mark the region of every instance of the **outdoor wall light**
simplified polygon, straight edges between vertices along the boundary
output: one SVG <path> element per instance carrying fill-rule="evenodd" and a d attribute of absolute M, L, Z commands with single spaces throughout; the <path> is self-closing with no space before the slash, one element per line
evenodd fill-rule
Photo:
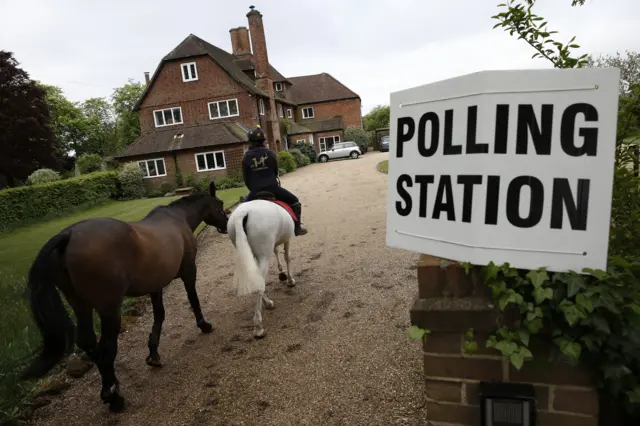
<path fill-rule="evenodd" d="M 533 386 L 529 384 L 507 383 L 497 382 L 493 383 L 485 382 L 481 382 L 479 388 L 481 426 L 536 426 L 536 418 L 535 391 Z"/>

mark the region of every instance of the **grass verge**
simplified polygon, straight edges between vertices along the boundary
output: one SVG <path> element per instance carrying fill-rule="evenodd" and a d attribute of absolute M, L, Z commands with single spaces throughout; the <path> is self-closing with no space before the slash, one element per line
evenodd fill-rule
<path fill-rule="evenodd" d="M 388 174 L 388 160 L 381 161 L 383 162 L 378 163 L 377 167 L 379 171 L 384 173 L 387 174 Z"/>
<path fill-rule="evenodd" d="M 47 240 L 68 226 L 81 220 L 103 217 L 109 217 L 127 221 L 141 220 L 150 210 L 157 206 L 167 204 L 180 197 L 169 198 L 153 198 L 128 201 L 111 201 L 101 205 L 50 220 L 32 224 L 0 234 L 0 312 L 0 389 L 0 424 L 9 419 L 14 418 L 21 412 L 21 403 L 25 401 L 33 391 L 33 384 L 17 382 L 17 371 L 23 366 L 23 362 L 40 344 L 39 332 L 33 323 L 24 296 L 26 275 L 37 253 Z M 218 191 L 218 197 L 225 202 L 225 208 L 230 207 L 249 191 L 245 188 Z M 147 298 L 127 298 L 123 305 L 123 315 L 129 316 L 140 310 L 142 305 L 146 305 Z M 203 222 L 195 231 L 196 236 L 205 226 Z"/>

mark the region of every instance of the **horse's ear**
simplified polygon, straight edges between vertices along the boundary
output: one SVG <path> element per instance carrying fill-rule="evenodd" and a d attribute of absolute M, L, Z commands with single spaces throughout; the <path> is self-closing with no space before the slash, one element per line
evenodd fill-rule
<path fill-rule="evenodd" d="M 209 191 L 211 196 L 214 197 L 216 196 L 216 188 L 214 180 L 212 179 L 209 186 Z"/>

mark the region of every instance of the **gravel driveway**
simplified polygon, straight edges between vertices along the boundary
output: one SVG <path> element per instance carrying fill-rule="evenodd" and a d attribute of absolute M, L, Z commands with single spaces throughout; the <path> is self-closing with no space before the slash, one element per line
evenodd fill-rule
<path fill-rule="evenodd" d="M 346 160 L 312 165 L 282 178 L 282 185 L 297 194 L 304 204 L 303 217 L 310 232 L 292 243 L 292 270 L 298 285 L 291 291 L 278 282 L 274 258 L 266 288 L 277 309 L 263 312 L 267 338 L 256 342 L 252 337 L 253 296 L 238 298 L 232 294 L 233 248 L 227 236 L 210 229 L 201 235 L 198 262 L 198 289 L 204 312 L 216 329 L 211 335 L 199 334 L 181 283 L 171 285 L 165 293 L 166 319 L 159 348 L 165 367 L 153 370 L 145 365 L 147 338 L 152 322 L 151 309 L 121 336 L 116 368 L 128 406 L 124 414 L 111 415 L 99 400 L 99 376 L 95 368 L 51 404 L 36 411 L 34 424 L 51 425 L 359 425 L 425 425 L 420 344 L 408 340 L 409 310 L 417 290 L 415 254 L 385 247 L 386 176 L 376 171 L 376 164 L 388 156 L 374 151 L 356 160 Z"/>

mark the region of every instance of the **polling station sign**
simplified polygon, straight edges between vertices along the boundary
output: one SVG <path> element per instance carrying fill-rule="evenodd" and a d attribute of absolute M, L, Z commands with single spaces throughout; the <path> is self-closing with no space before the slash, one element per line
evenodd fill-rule
<path fill-rule="evenodd" d="M 617 119 L 619 69 L 588 68 L 568 70 L 485 71 L 393 93 L 390 98 L 391 112 L 386 245 L 478 265 L 509 262 L 514 267 L 529 269 L 544 267 L 551 271 L 581 271 L 585 268 L 605 269 L 607 259 Z"/>

